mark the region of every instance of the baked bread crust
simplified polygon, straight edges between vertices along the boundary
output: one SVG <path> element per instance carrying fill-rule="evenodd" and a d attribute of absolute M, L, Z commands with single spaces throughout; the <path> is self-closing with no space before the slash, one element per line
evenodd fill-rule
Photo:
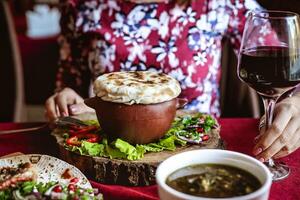
<path fill-rule="evenodd" d="M 168 101 L 176 97 L 180 94 L 181 90 L 180 85 L 177 80 L 166 74 L 148 71 L 132 71 L 130 72 L 114 72 L 105 74 L 100 76 L 95 80 L 94 85 L 94 91 L 95 95 L 99 97 L 104 101 L 127 104 L 127 105 L 138 104 L 154 104 L 163 102 Z"/>

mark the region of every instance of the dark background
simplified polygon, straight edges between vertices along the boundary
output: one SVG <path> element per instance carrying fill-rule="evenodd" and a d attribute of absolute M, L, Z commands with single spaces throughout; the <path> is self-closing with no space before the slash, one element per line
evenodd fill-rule
<path fill-rule="evenodd" d="M 300 1 L 298 0 L 258 0 L 259 3 L 264 7 L 268 9 L 277 10 L 284 10 L 291 11 L 295 12 L 300 13 Z"/>

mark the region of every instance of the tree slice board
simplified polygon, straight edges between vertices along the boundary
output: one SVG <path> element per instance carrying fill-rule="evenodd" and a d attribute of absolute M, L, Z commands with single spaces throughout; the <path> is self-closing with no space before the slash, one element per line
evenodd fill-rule
<path fill-rule="evenodd" d="M 80 169 L 89 178 L 102 183 L 123 185 L 130 186 L 145 186 L 155 184 L 155 172 L 158 165 L 170 156 L 183 152 L 192 150 L 213 148 L 224 149 L 224 143 L 220 137 L 219 133 L 220 129 L 219 127 L 211 131 L 209 140 L 198 145 L 188 145 L 178 148 L 174 151 L 165 151 L 153 153 L 146 153 L 142 159 L 136 161 L 132 161 L 116 159 L 112 159 L 101 157 L 96 157 L 88 156 L 66 150 L 64 147 L 62 134 L 58 134 L 56 130 L 52 133 L 56 138 L 59 148 L 61 160 L 62 159 Z M 87 113 L 76 117 L 83 120 L 96 119 L 95 113 Z M 189 114 L 185 111 L 178 111 L 177 116 Z"/>

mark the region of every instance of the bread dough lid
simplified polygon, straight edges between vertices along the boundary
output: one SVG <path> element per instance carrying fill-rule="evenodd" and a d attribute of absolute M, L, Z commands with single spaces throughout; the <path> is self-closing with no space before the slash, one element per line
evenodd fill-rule
<path fill-rule="evenodd" d="M 138 104 L 154 104 L 163 102 L 171 100 L 179 95 L 181 91 L 180 85 L 177 80 L 170 76 L 162 73 L 153 72 L 149 71 L 128 71 L 126 72 L 117 72 L 107 73 L 100 76 L 95 80 L 94 85 L 94 91 L 95 95 L 101 98 L 102 100 L 111 102 L 129 104 L 127 105 Z"/>

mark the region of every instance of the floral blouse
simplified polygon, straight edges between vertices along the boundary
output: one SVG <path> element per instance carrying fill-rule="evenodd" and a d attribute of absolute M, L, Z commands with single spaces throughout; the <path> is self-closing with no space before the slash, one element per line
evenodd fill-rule
<path fill-rule="evenodd" d="M 181 96 L 188 98 L 189 102 L 185 108 L 219 116 L 220 112 L 219 92 L 222 39 L 228 37 L 235 48 L 239 48 L 246 12 L 250 9 L 256 9 L 260 6 L 253 0 L 194 0 L 183 6 L 177 5 L 174 0 L 170 0 L 170 3 L 159 3 L 137 4 L 121 0 L 64 0 L 62 4 L 62 16 L 61 20 L 62 34 L 59 40 L 61 47 L 59 69 L 56 83 L 58 90 L 67 87 L 71 87 L 85 98 L 89 95 L 92 81 L 103 73 L 115 71 L 148 70 L 166 73 L 177 79 L 181 85 L 182 91 Z"/>

